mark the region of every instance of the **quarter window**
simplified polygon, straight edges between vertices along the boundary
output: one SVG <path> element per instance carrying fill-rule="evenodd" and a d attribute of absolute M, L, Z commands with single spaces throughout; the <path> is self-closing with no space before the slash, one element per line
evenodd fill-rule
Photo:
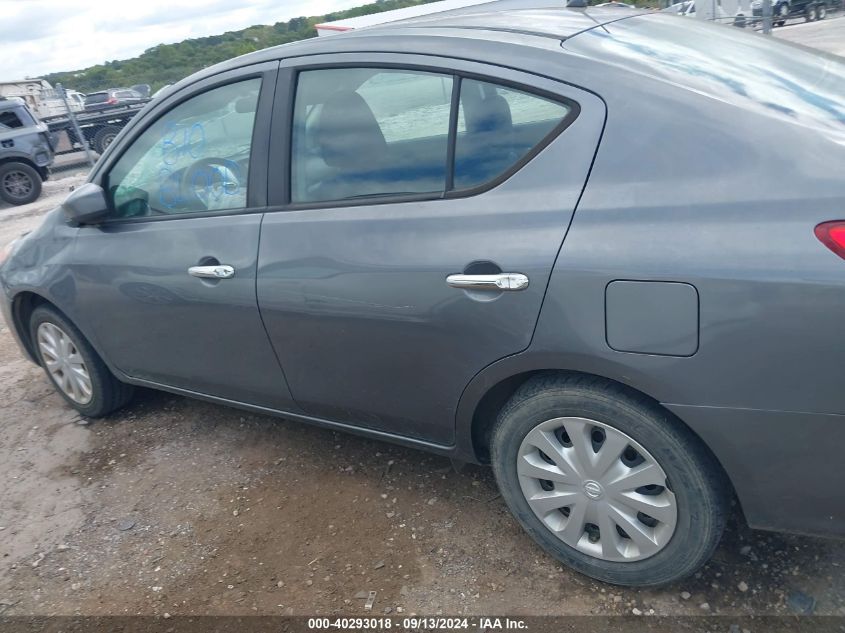
<path fill-rule="evenodd" d="M 480 81 L 465 79 L 461 83 L 457 136 L 456 140 L 454 185 L 456 189 L 466 189 L 485 184 L 508 171 L 551 133 L 567 116 L 571 110 L 569 106 L 525 92 Z"/>
<path fill-rule="evenodd" d="M 345 68 L 308 71 L 300 73 L 296 94 L 294 113 L 292 179 L 292 198 L 294 202 L 345 200 L 372 196 L 443 192 L 446 184 L 450 111 L 453 77 L 434 73 L 365 68 Z"/>
<path fill-rule="evenodd" d="M 111 200 L 114 217 L 156 216 L 192 212 L 227 210 L 244 208 L 247 203 L 247 184 L 253 128 L 261 80 L 256 78 L 216 88 L 200 94 L 178 105 L 161 117 L 137 138 L 118 161 L 107 176 L 107 190 Z"/>

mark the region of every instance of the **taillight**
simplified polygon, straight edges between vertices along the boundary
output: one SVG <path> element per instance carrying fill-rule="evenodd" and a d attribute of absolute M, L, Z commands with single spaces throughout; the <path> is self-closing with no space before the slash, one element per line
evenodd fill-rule
<path fill-rule="evenodd" d="M 113 97 L 109 97 L 106 103 L 109 104 L 114 104 L 118 103 L 118 102 L 117 98 Z"/>
<path fill-rule="evenodd" d="M 832 251 L 845 260 L 845 221 L 831 221 L 822 223 L 816 226 L 814 231 L 817 238 Z"/>

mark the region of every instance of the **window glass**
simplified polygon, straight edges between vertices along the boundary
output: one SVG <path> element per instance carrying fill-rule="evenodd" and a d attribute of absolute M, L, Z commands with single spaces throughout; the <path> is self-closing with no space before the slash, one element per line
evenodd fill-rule
<path fill-rule="evenodd" d="M 23 127 L 23 123 L 18 115 L 14 112 L 10 110 L 0 112 L 0 129 L 10 129 Z"/>
<path fill-rule="evenodd" d="M 461 83 L 457 136 L 456 140 L 454 189 L 464 189 L 484 184 L 500 176 L 517 163 L 558 126 L 569 113 L 571 108 L 561 103 L 521 91 L 474 80 L 465 79 Z"/>
<path fill-rule="evenodd" d="M 210 90 L 180 104 L 161 117 L 136 139 L 111 170 L 107 178 L 108 194 L 111 198 L 114 217 L 152 216 L 201 211 L 245 208 L 247 199 L 247 181 L 252 135 L 261 79 L 252 79 Z"/>
<path fill-rule="evenodd" d="M 344 68 L 300 72 L 295 100 L 292 156 L 292 198 L 294 202 L 341 200 L 370 196 L 441 192 L 445 189 L 452 77 L 428 72 L 366 68 Z"/>

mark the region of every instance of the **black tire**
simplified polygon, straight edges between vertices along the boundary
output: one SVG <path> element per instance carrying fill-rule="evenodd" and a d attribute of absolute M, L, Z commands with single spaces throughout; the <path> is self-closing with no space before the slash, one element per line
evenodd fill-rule
<path fill-rule="evenodd" d="M 721 538 L 729 507 L 728 487 L 719 465 L 695 436 L 668 413 L 647 399 L 603 378 L 566 374 L 548 374 L 533 378 L 520 387 L 501 412 L 492 434 L 491 462 L 502 495 L 511 511 L 529 535 L 557 560 L 590 577 L 616 585 L 647 587 L 665 585 L 692 574 L 709 559 Z M 561 540 L 535 515 L 522 491 L 517 472 L 517 458 L 523 439 L 538 424 L 560 417 L 577 417 L 591 419 L 623 432 L 647 450 L 667 475 L 669 488 L 676 498 L 677 520 L 675 530 L 665 546 L 650 557 L 632 561 L 608 561 L 582 552 Z"/>
<path fill-rule="evenodd" d="M 30 336 L 40 364 L 45 370 L 46 375 L 57 391 L 71 406 L 85 416 L 94 418 L 106 415 L 122 407 L 131 399 L 134 389 L 116 378 L 74 324 L 56 309 L 47 305 L 41 305 L 34 310 L 30 319 Z M 39 325 L 49 323 L 59 328 L 71 341 L 83 360 L 89 375 L 91 384 L 91 400 L 85 404 L 80 404 L 69 397 L 57 383 L 54 377 L 47 369 L 41 350 L 39 349 L 37 333 Z"/>
<path fill-rule="evenodd" d="M 106 126 L 97 132 L 94 137 L 92 144 L 94 151 L 100 154 L 104 153 L 107 148 L 111 143 L 120 131 L 120 128 L 113 126 Z"/>
<path fill-rule="evenodd" d="M 815 20 L 815 8 L 811 5 L 806 8 L 804 16 L 805 22 L 811 22 Z"/>
<path fill-rule="evenodd" d="M 827 13 L 827 9 L 825 4 L 820 4 L 816 6 L 815 15 L 815 20 L 822 20 L 826 18 Z"/>
<path fill-rule="evenodd" d="M 13 205 L 23 205 L 34 201 L 40 196 L 42 189 L 42 179 L 37 170 L 27 163 L 13 161 L 0 164 L 0 198 Z"/>

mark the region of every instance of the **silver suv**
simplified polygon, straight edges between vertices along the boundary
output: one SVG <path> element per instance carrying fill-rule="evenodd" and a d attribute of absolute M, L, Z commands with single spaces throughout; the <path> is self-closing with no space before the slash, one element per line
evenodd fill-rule
<path fill-rule="evenodd" d="M 54 150 L 47 126 L 36 118 L 22 100 L 17 98 L 0 98 L 0 198 L 10 204 L 19 205 L 28 203 L 37 199 L 41 193 L 42 181 L 49 177 L 49 167 L 53 161 Z"/>

